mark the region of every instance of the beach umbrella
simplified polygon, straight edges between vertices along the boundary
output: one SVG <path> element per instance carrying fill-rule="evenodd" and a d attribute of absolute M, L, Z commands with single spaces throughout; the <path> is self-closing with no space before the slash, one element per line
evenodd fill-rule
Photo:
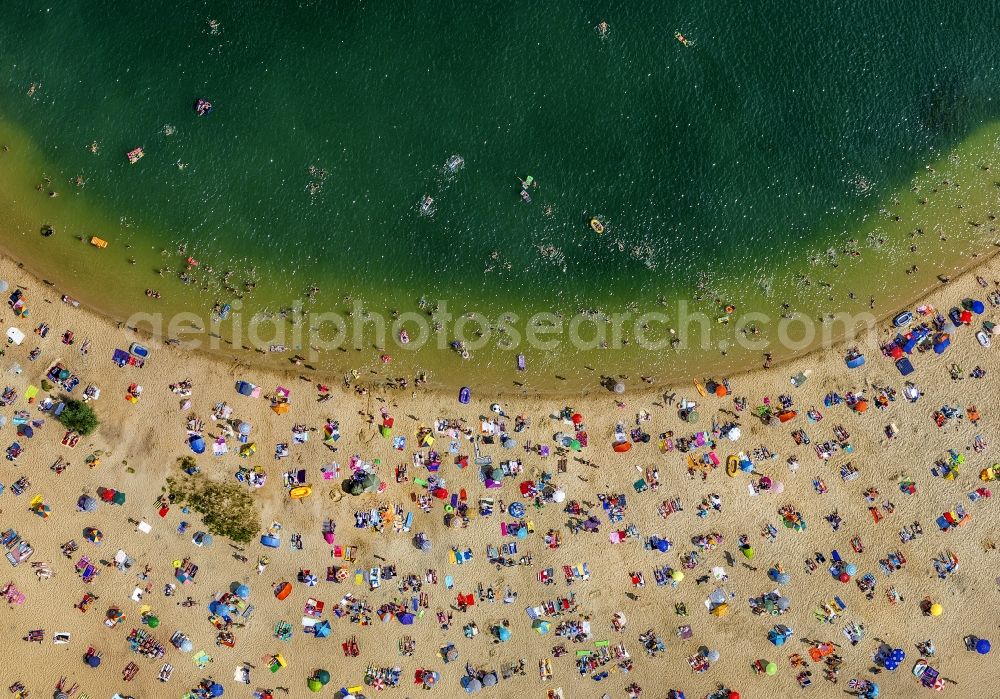
<path fill-rule="evenodd" d="M 238 427 L 239 434 L 247 436 L 251 433 L 252 427 L 251 423 L 243 421 L 241 421 Z"/>
<path fill-rule="evenodd" d="M 973 300 L 971 304 L 971 309 L 976 315 L 981 314 L 985 311 L 985 307 L 982 301 L 977 300 Z"/>
<path fill-rule="evenodd" d="M 541 635 L 545 634 L 550 630 L 550 625 L 548 621 L 541 619 L 535 619 L 532 623 L 532 628 Z"/>
<path fill-rule="evenodd" d="M 786 597 L 779 597 L 777 601 L 776 600 L 776 605 L 780 610 L 785 611 L 789 610 L 790 604 L 790 600 Z"/>
<path fill-rule="evenodd" d="M 9 287 L 9 283 L 5 280 L 0 280 L 0 293 L 7 291 Z"/>
<path fill-rule="evenodd" d="M 977 639 L 975 645 L 975 649 L 977 653 L 981 655 L 985 655 L 989 653 L 991 649 L 991 644 L 989 640 L 985 639 Z"/>
<path fill-rule="evenodd" d="M 310 573 L 304 576 L 303 576 L 302 580 L 306 585 L 311 587 L 316 586 L 318 582 L 318 577 L 314 574 Z"/>
<path fill-rule="evenodd" d="M 205 452 L 206 447 L 204 439 L 199 435 L 192 435 L 189 440 L 189 446 L 195 454 L 201 454 Z"/>
<path fill-rule="evenodd" d="M 86 663 L 89 667 L 95 668 L 100 666 L 101 662 L 101 657 L 95 654 L 88 654 L 85 659 Z"/>
<path fill-rule="evenodd" d="M 191 640 L 186 637 L 180 641 L 180 645 L 177 647 L 183 652 L 191 652 L 193 649 L 193 644 Z"/>
<path fill-rule="evenodd" d="M 27 438 L 33 438 L 33 430 L 30 425 L 25 424 L 23 425 L 19 425 L 17 431 L 18 435 Z"/>
<path fill-rule="evenodd" d="M 508 436 L 505 436 L 502 441 L 503 448 L 510 449 L 516 447 L 516 441 L 512 438 Z"/>
<path fill-rule="evenodd" d="M 221 697 L 224 693 L 224 688 L 221 684 L 217 683 L 213 683 L 208 687 L 209 694 L 213 697 Z"/>
<path fill-rule="evenodd" d="M 77 506 L 78 510 L 86 512 L 94 512 L 98 507 L 98 502 L 92 497 L 88 495 L 83 495 L 78 499 Z"/>
<path fill-rule="evenodd" d="M 720 659 L 721 655 L 718 650 L 713 649 L 706 652 L 705 656 L 708 661 L 713 663 L 718 661 Z"/>
<path fill-rule="evenodd" d="M 70 372 L 66 369 L 61 369 L 58 375 L 61 380 L 67 379 L 70 375 Z"/>
<path fill-rule="evenodd" d="M 729 691 L 727 699 L 740 699 L 740 693 L 732 690 L 730 691 Z"/>
<path fill-rule="evenodd" d="M 447 651 L 445 656 L 446 662 L 452 662 L 456 661 L 459 657 L 459 652 L 454 647 L 450 647 Z"/>
<path fill-rule="evenodd" d="M 244 584 L 236 584 L 232 592 L 239 598 L 244 600 L 248 598 L 250 594 L 250 590 L 248 586 Z"/>
<path fill-rule="evenodd" d="M 214 540 L 210 533 L 200 531 L 195 533 L 192 539 L 192 542 L 201 547 L 207 547 L 211 545 Z"/>
<path fill-rule="evenodd" d="M 126 500 L 126 494 L 121 491 L 116 491 L 113 496 L 112 499 L 113 504 L 120 506 L 125 504 Z"/>
<path fill-rule="evenodd" d="M 623 394 L 625 391 L 625 386 L 622 382 L 618 382 L 614 385 L 613 389 L 616 394 Z"/>
<path fill-rule="evenodd" d="M 785 572 L 779 572 L 774 580 L 780 584 L 788 584 L 790 581 L 790 575 Z"/>
<path fill-rule="evenodd" d="M 313 677 L 307 680 L 307 685 L 310 691 L 317 693 L 321 691 L 323 686 L 321 682 L 317 679 Z"/>
<path fill-rule="evenodd" d="M 741 431 L 739 427 L 732 427 L 727 434 L 727 438 L 733 441 L 737 441 L 741 436 Z"/>
<path fill-rule="evenodd" d="M 931 616 L 935 617 L 940 616 L 943 612 L 943 608 L 941 604 L 937 603 L 930 604 L 929 612 Z"/>
<path fill-rule="evenodd" d="M 765 669 L 767 675 L 772 676 L 776 674 L 778 669 L 776 663 L 772 662 L 768 662 Z"/>
<path fill-rule="evenodd" d="M 684 577 L 684 573 L 679 570 L 674 570 L 671 574 L 671 579 L 675 582 L 679 582 L 683 581 Z"/>
<path fill-rule="evenodd" d="M 632 447 L 631 443 L 627 441 L 621 441 L 613 444 L 613 449 L 615 452 L 622 453 L 629 451 Z"/>
<path fill-rule="evenodd" d="M 91 542 L 96 544 L 100 542 L 103 538 L 103 534 L 100 530 L 93 527 L 89 527 L 84 529 L 83 533 L 83 537 L 87 540 Z"/>
<path fill-rule="evenodd" d="M 482 685 L 485 687 L 491 687 L 497 685 L 498 679 L 495 673 L 488 673 L 482 677 Z"/>
<path fill-rule="evenodd" d="M 466 693 L 471 694 L 478 692 L 482 689 L 482 684 L 479 680 L 475 678 L 467 677 L 463 685 Z"/>
<path fill-rule="evenodd" d="M 552 501 L 558 504 L 564 502 L 566 498 L 566 495 L 564 491 L 560 489 L 558 489 L 552 492 Z"/>
<path fill-rule="evenodd" d="M 318 638 L 325 638 L 329 636 L 332 630 L 332 626 L 328 620 L 325 620 L 318 624 L 314 628 L 315 636 Z"/>
<path fill-rule="evenodd" d="M 325 685 L 329 683 L 331 679 L 331 675 L 327 670 L 323 669 L 319 669 L 314 673 L 314 677 L 323 685 Z"/>
<path fill-rule="evenodd" d="M 851 563 L 847 563 L 845 567 L 845 571 L 848 575 L 853 576 L 857 573 L 857 566 Z"/>
<path fill-rule="evenodd" d="M 497 626 L 496 629 L 496 636 L 501 642 L 505 642 L 510 639 L 511 633 L 509 629 L 503 626 Z"/>
<path fill-rule="evenodd" d="M 144 621 L 149 628 L 154 629 L 158 627 L 160 623 L 158 617 L 150 615 L 150 616 L 145 617 Z"/>
<path fill-rule="evenodd" d="M 413 614 L 408 612 L 403 613 L 398 615 L 397 618 L 399 622 L 403 625 L 410 625 L 414 623 L 415 618 Z"/>

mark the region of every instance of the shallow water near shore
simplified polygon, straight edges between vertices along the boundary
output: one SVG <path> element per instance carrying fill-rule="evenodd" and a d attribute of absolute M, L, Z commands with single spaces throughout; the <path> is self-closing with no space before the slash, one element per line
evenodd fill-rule
<path fill-rule="evenodd" d="M 212 304 L 240 301 L 242 318 L 289 308 L 346 313 L 358 301 L 393 324 L 392 311 L 418 311 L 418 299 L 446 302 L 453 316 L 476 310 L 496 325 L 504 313 L 557 312 L 563 317 L 666 310 L 669 317 L 654 333 L 676 323 L 680 299 L 711 320 L 685 351 L 644 350 L 628 331 L 629 347 L 601 349 L 593 331 L 551 350 L 489 342 L 464 362 L 452 351 L 387 346 L 394 365 L 380 367 L 370 344 L 320 357 L 315 366 L 340 371 L 368 366 L 387 376 L 425 367 L 443 384 L 465 383 L 470 372 L 484 385 L 572 391 L 604 373 L 643 372 L 679 378 L 759 364 L 761 348 L 740 349 L 735 324 L 716 323 L 725 305 L 769 315 L 761 334 L 772 342 L 783 301 L 810 318 L 840 310 L 888 312 L 993 244 L 988 215 L 996 203 L 997 136 L 995 94 L 1000 78 L 981 58 L 993 41 L 991 11 L 923 6 L 918 12 L 833 5 L 768 12 L 726 7 L 691 8 L 682 18 L 653 7 L 520 6 L 495 16 L 456 3 L 422 11 L 388 7 L 258 6 L 216 18 L 199 2 L 181 2 L 169 16 L 131 7 L 130 14 L 26 3 L 0 29 L 0 58 L 10 69 L 0 85 L 0 138 L 12 148 L 2 156 L 3 247 L 81 301 L 124 319 L 138 310 L 196 311 L 208 326 Z M 189 285 L 177 280 L 188 254 L 201 261 Z M 190 107 L 197 96 L 214 101 L 214 113 L 198 118 Z M 94 234 L 110 241 L 101 252 L 75 239 Z M 464 168 L 449 174 L 443 164 L 452 153 L 464 156 Z M 138 145 L 147 155 L 130 166 L 123 153 Z M 517 177 L 537 180 L 524 204 Z M 287 366 L 288 355 L 243 357 Z M 422 217 L 417 203 L 429 194 L 435 214 Z M 514 356 L 527 355 L 528 372 L 514 373 Z M 288 328 L 272 343 L 297 348 Z M 600 237 L 587 224 L 595 215 L 606 225 Z M 593 27 L 604 18 L 611 26 L 604 40 Z M 231 320 L 218 326 L 224 338 L 236 333 Z M 57 229 L 51 239 L 38 236 L 44 223 Z M 312 302 L 302 299 L 312 284 L 320 289 Z"/>

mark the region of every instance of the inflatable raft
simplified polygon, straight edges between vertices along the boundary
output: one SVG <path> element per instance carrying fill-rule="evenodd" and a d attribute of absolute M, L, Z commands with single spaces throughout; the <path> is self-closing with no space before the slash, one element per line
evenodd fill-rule
<path fill-rule="evenodd" d="M 302 499 L 308 496 L 313 492 L 311 486 L 299 486 L 292 489 L 289 493 L 290 498 L 295 499 Z"/>
<path fill-rule="evenodd" d="M 726 471 L 728 476 L 733 477 L 739 472 L 739 458 L 735 455 L 730 455 L 727 459 L 726 467 Z"/>

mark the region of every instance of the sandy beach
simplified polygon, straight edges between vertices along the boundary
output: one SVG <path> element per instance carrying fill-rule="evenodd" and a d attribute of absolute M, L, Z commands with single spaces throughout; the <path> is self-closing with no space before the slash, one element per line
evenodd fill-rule
<path fill-rule="evenodd" d="M 995 650 L 985 656 L 967 647 L 968 636 L 997 641 L 998 557 L 992 542 L 996 502 L 979 473 L 997 462 L 997 348 L 982 348 L 973 334 L 1000 310 L 986 301 L 1000 278 L 996 257 L 932 292 L 923 302 L 944 313 L 968 297 L 986 302 L 943 354 L 913 353 L 914 372 L 904 379 L 879 347 L 897 333 L 886 321 L 857 344 L 867 360 L 859 369 L 845 366 L 847 347 L 837 345 L 772 369 L 700 379 L 700 386 L 647 384 L 627 376 L 623 394 L 597 393 L 568 403 L 550 398 L 497 397 L 476 392 L 462 405 L 453 393 L 412 390 L 362 392 L 332 376 L 329 386 L 164 346 L 60 300 L 61 295 L 5 258 L 0 277 L 24 292 L 30 314 L 26 319 L 5 310 L 4 328 L 18 327 L 27 336 L 4 353 L 4 449 L 16 442 L 24 449 L 14 460 L 3 461 L 0 530 L 12 529 L 34 552 L 14 568 L 4 561 L 0 585 L 10 583 L 0 627 L 10 642 L 1 685 L 23 684 L 33 697 L 49 697 L 64 677 L 63 692 L 92 697 L 179 697 L 217 681 L 233 697 L 311 695 L 307 680 L 323 668 L 331 675 L 320 696 L 354 687 L 360 697 L 421 695 L 418 670 L 439 673 L 430 692 L 461 697 L 471 672 L 487 697 L 842 696 L 845 691 L 873 694 L 853 679 L 877 683 L 883 697 L 931 695 L 911 670 L 921 657 L 953 696 L 1000 696 Z M 168 476 L 184 481 L 179 459 L 193 458 L 199 477 L 233 484 L 240 468 L 266 471 L 266 483 L 249 488 L 263 529 L 277 535 L 279 546 L 233 545 L 221 535 L 206 547 L 191 538 L 205 529 L 197 512 L 162 506 Z M 64 392 L 39 390 L 29 404 L 25 394 L 59 361 L 80 381 L 71 396 L 79 399 L 89 385 L 101 389 L 92 405 L 102 424 L 71 448 L 53 415 L 38 411 L 49 394 L 57 404 Z M 353 465 L 376 476 L 372 490 L 354 497 L 342 490 Z M 141 341 L 150 350 L 142 368 L 112 361 L 115 350 Z M 162 658 L 131 650 L 127 637 L 135 628 L 165 647 Z M 127 498 L 80 511 L 80 498 L 110 487 Z M 399 668 L 399 687 L 365 681 L 368 668 Z M 238 585 L 246 601 L 213 615 L 207 608 Z M 14 430 L 18 410 L 43 423 L 21 437 Z M 176 577 L 175 562 L 190 560 L 199 570 L 188 585 Z M 877 658 L 881 646 L 906 654 L 893 671 Z M 311 495 L 292 500 L 284 474 L 311 487 Z M 95 578 L 82 580 L 76 566 L 85 555 L 94 565 Z M 180 630 L 192 642 L 189 653 L 169 643 Z M 783 625 L 793 632 L 780 646 L 767 637 Z M 260 397 L 240 395 L 238 380 L 260 387 Z M 272 410 L 272 398 L 288 391 L 286 413 Z M 698 389 L 712 380 L 727 387 L 702 397 Z M 310 618 L 304 612 L 310 597 L 326 607 Z M 125 618 L 109 628 L 107 610 L 118 607 Z M 339 436 L 324 445 L 324 427 L 336 423 Z M 329 620 L 328 637 L 303 631 Z M 99 668 L 83 658 L 90 647 L 102 656 Z M 324 522 L 336 525 L 333 545 L 324 540 Z M 194 454 L 191 436 L 203 436 L 207 449 Z M 341 646 L 356 638 L 358 654 L 348 658 Z M 157 681 L 164 663 L 173 667 L 169 682 Z M 88 527 L 102 532 L 98 545 L 85 537 Z M 943 532 L 936 521 L 945 514 L 955 524 Z M 78 546 L 67 558 L 59 549 L 71 540 Z M 275 598 L 279 583 L 290 583 L 288 596 Z M 131 662 L 139 669 L 131 681 L 122 678 Z M 190 396 L 168 388 L 189 381 Z M 421 550 L 413 540 L 422 534 L 430 545 Z M 288 663 L 272 674 L 275 655 Z"/>

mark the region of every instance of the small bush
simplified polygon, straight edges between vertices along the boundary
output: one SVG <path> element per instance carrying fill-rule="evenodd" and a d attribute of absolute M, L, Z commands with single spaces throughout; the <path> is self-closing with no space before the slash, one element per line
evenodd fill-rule
<path fill-rule="evenodd" d="M 253 498 L 246 489 L 236 482 L 220 482 L 212 480 L 200 474 L 192 476 L 171 477 L 167 479 L 168 492 L 175 502 L 188 505 L 201 515 L 205 526 L 212 534 L 226 537 L 238 543 L 248 543 L 256 537 L 261 529 L 259 514 L 255 508 Z"/>
<path fill-rule="evenodd" d="M 66 405 L 58 419 L 64 427 L 85 436 L 91 434 L 96 430 L 100 423 L 93 409 L 87 404 L 77 400 L 64 398 Z"/>

